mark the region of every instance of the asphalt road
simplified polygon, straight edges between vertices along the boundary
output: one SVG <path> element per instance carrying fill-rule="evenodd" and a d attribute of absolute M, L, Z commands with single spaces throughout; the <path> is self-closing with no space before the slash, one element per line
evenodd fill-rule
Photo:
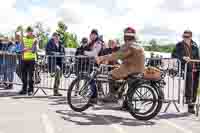
<path fill-rule="evenodd" d="M 100 106 L 96 106 L 89 109 L 83 113 L 78 113 L 71 110 L 68 106 L 65 97 L 56 98 L 57 97 L 43 98 L 25 98 L 15 97 L 17 92 L 20 90 L 19 86 L 14 86 L 14 89 L 6 91 L 4 90 L 0 90 L 0 133 L 64 133 L 68 132 L 73 133 L 78 133 L 82 132 L 87 133 L 130 133 L 134 132 L 145 133 L 200 133 L 200 119 L 192 115 L 188 114 L 183 106 L 179 106 L 181 112 L 177 113 L 174 106 L 170 106 L 170 107 L 167 113 L 161 113 L 154 119 L 150 121 L 146 122 L 135 120 L 129 113 L 121 111 L 116 107 L 106 106 L 102 107 Z M 66 92 L 62 92 L 64 96 L 66 96 Z M 41 91 L 37 95 L 42 95 Z M 48 95 L 52 92 L 47 91 Z M 163 108 L 164 109 L 166 105 L 164 105 Z"/>

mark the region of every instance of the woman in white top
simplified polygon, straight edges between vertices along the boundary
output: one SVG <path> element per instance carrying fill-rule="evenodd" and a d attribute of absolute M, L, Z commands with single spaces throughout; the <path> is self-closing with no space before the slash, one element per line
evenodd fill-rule
<path fill-rule="evenodd" d="M 91 31 L 90 38 L 90 42 L 87 47 L 85 51 L 84 50 L 84 55 L 91 57 L 95 57 L 94 58 L 98 56 L 99 56 L 100 53 L 102 48 L 103 48 L 102 43 L 102 42 L 99 38 L 98 31 L 95 29 Z M 97 104 L 97 89 L 94 79 L 91 83 L 91 85 L 92 93 L 93 93 L 91 98 L 91 102 L 95 104 L 96 102 Z"/>

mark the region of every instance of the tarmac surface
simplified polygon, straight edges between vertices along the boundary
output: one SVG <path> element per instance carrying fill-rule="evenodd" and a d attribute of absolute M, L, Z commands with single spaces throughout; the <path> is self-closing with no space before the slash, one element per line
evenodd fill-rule
<path fill-rule="evenodd" d="M 178 105 L 181 112 L 178 113 L 173 105 L 170 106 L 167 113 L 163 113 L 164 108 L 165 110 L 166 105 L 164 105 L 162 111 L 156 118 L 151 120 L 147 122 L 135 120 L 128 112 L 122 111 L 117 107 L 107 106 L 95 106 L 90 108 L 86 111 L 82 113 L 78 113 L 71 110 L 67 104 L 66 95 L 66 91 L 62 92 L 65 97 L 38 97 L 36 98 L 18 97 L 16 93 L 20 90 L 20 86 L 14 86 L 14 89 L 10 90 L 0 90 L 0 133 L 64 133 L 68 132 L 73 133 L 77 133 L 81 132 L 88 133 L 130 133 L 134 132 L 145 133 L 200 133 L 200 118 L 194 115 L 188 114 L 186 106 Z M 53 91 L 47 91 L 47 94 L 51 95 Z M 41 90 L 36 96 L 42 95 Z"/>

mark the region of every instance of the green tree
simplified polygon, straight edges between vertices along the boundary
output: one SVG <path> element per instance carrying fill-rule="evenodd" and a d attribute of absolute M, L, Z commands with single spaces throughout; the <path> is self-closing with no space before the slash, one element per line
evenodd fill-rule
<path fill-rule="evenodd" d="M 154 39 L 152 39 L 149 43 L 151 46 L 151 51 L 157 51 L 158 49 L 157 41 Z"/>
<path fill-rule="evenodd" d="M 1 33 L 0 32 L 0 37 L 4 37 L 5 36 Z"/>
<path fill-rule="evenodd" d="M 174 51 L 175 45 L 176 44 L 171 43 L 170 44 L 164 45 L 155 45 L 155 44 L 148 46 L 144 46 L 145 51 L 150 51 L 163 52 L 172 53 L 173 49 Z"/>
<path fill-rule="evenodd" d="M 16 28 L 16 32 L 20 32 L 24 30 L 22 25 L 20 25 Z"/>
<path fill-rule="evenodd" d="M 66 41 L 68 41 L 67 46 L 69 48 L 77 48 L 78 46 L 78 42 L 77 35 L 75 34 L 69 34 L 68 40 Z"/>
<path fill-rule="evenodd" d="M 42 22 L 36 22 L 34 26 L 34 29 L 37 31 L 36 34 L 37 37 L 39 42 L 39 47 L 40 49 L 44 49 L 46 45 L 48 42 L 48 38 L 47 34 L 49 31 L 50 33 L 49 28 L 46 29 L 46 31 Z"/>
<path fill-rule="evenodd" d="M 60 36 L 61 42 L 66 48 L 77 48 L 79 46 L 78 43 L 77 36 L 74 34 L 67 32 L 67 26 L 63 23 L 65 22 L 59 21 L 58 23 L 58 27 L 56 31 Z"/>

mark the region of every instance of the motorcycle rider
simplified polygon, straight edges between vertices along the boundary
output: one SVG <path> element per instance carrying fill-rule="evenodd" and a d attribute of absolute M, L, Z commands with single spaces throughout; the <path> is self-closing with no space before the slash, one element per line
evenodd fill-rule
<path fill-rule="evenodd" d="M 136 30 L 133 28 L 129 27 L 124 30 L 124 39 L 125 43 L 123 46 L 122 45 L 118 51 L 108 55 L 97 57 L 96 60 L 98 64 L 106 62 L 111 62 L 119 60 L 119 59 L 123 61 L 123 63 L 117 68 L 111 71 L 112 79 L 114 80 L 118 80 L 126 78 L 130 75 L 133 74 L 143 73 L 144 71 L 144 49 L 138 45 L 136 43 Z M 117 99 L 115 95 L 117 91 L 111 88 L 110 93 L 110 94 L 102 100 L 104 101 L 102 102 L 117 102 Z"/>

